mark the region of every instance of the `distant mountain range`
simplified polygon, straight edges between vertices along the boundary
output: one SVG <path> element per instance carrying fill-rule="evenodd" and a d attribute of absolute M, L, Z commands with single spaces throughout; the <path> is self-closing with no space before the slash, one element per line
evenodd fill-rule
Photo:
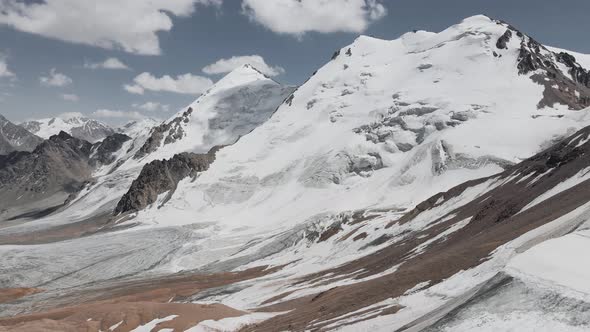
<path fill-rule="evenodd" d="M 103 123 L 93 119 L 77 116 L 68 116 L 64 117 L 58 117 L 35 120 L 24 122 L 20 125 L 32 133 L 47 140 L 50 136 L 58 134 L 61 131 L 69 133 L 75 137 L 93 143 L 104 138 L 109 135 L 115 133 L 114 129 Z"/>

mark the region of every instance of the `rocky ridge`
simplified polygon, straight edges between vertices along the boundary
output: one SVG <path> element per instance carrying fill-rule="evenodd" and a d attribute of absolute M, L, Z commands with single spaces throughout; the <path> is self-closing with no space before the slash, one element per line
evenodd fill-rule
<path fill-rule="evenodd" d="M 114 211 L 114 215 L 130 212 L 134 212 L 142 209 L 156 202 L 161 194 L 167 193 L 168 198 L 172 195 L 179 181 L 187 177 L 195 177 L 201 172 L 206 171 L 211 163 L 215 160 L 215 155 L 220 147 L 215 147 L 205 154 L 199 154 L 187 152 L 174 155 L 172 158 L 163 160 L 156 160 L 144 165 L 139 175 L 133 182 L 127 193 L 119 201 Z M 167 199 L 165 198 L 159 203 L 163 204 Z"/>
<path fill-rule="evenodd" d="M 0 115 L 0 155 L 5 155 L 13 151 L 31 151 L 39 144 L 44 140 L 31 133 L 21 126 L 16 125 L 5 118 L 4 116 Z"/>
<path fill-rule="evenodd" d="M 0 196 L 5 210 L 12 207 L 24 209 L 29 205 L 35 210 L 41 209 L 40 205 L 50 208 L 62 204 L 70 195 L 79 192 L 93 177 L 93 172 L 97 167 L 114 162 L 114 153 L 122 147 L 123 143 L 129 140 L 128 136 L 121 134 L 114 134 L 97 143 L 93 144 L 62 131 L 58 134 L 52 136 L 37 146 L 32 152 L 16 151 L 4 156 L 0 156 Z"/>

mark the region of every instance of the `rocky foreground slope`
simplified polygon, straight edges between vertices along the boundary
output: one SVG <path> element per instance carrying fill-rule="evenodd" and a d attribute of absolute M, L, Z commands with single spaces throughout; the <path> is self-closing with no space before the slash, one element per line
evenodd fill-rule
<path fill-rule="evenodd" d="M 0 245 L 0 285 L 9 299 L 0 306 L 0 325 L 9 330 L 42 328 L 129 331 L 136 329 L 163 330 L 326 331 L 391 331 L 554 330 L 581 331 L 590 329 L 590 292 L 582 280 L 589 275 L 575 254 L 587 250 L 588 180 L 589 129 L 587 64 L 589 57 L 543 46 L 507 23 L 477 15 L 438 33 L 415 31 L 390 42 L 363 36 L 340 50 L 304 84 L 282 102 L 283 91 L 272 96 L 277 108 L 263 106 L 263 121 L 244 132 L 236 130 L 228 111 L 241 104 L 234 97 L 262 106 L 267 99 L 250 95 L 250 88 L 235 88 L 233 75 L 143 138 L 124 142 L 116 169 L 110 166 L 94 172 L 98 185 L 88 187 L 60 213 L 0 230 L 0 243 L 21 238 L 20 247 Z M 178 151 L 207 152 L 206 144 L 222 142 L 227 133 L 240 133 L 201 168 L 197 176 L 180 177 L 193 171 L 185 157 L 173 157 Z M 20 235 L 35 228 L 36 235 L 77 227 L 98 227 L 81 238 L 71 236 L 65 241 L 30 242 Z M 118 183 L 130 183 L 140 174 L 124 200 L 125 212 L 99 227 L 93 218 L 97 213 L 112 212 L 116 203 L 98 204 L 126 193 Z M 248 68 L 241 68 L 239 77 L 265 90 L 270 83 Z M 219 132 L 214 124 L 224 123 L 229 130 Z M 212 118 L 213 104 L 223 109 Z"/>

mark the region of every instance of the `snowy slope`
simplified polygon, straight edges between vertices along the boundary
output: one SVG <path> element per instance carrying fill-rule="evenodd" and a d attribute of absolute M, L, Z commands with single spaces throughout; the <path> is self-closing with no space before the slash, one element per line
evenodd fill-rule
<path fill-rule="evenodd" d="M 509 273 L 517 277 L 533 283 L 537 283 L 548 288 L 552 288 L 573 297 L 581 297 L 590 302 L 590 286 L 588 283 L 590 276 L 590 269 L 584 264 L 580 265 L 579 255 L 586 252 L 590 249 L 590 238 L 588 230 L 582 230 L 562 237 L 544 242 L 517 256 L 508 264 L 507 268 Z"/>
<path fill-rule="evenodd" d="M 45 139 L 57 134 L 61 131 L 65 131 L 75 137 L 86 140 L 92 143 L 96 142 L 113 133 L 115 131 L 107 125 L 96 120 L 75 115 L 70 115 L 66 114 L 59 117 L 50 118 L 28 121 L 20 124 L 26 129 L 36 135 Z"/>
<path fill-rule="evenodd" d="M 234 70 L 220 80 L 210 89 L 191 104 L 154 129 L 151 134 L 151 138 L 134 158 L 142 163 L 157 159 L 167 159 L 180 152 L 191 152 L 202 153 L 207 152 L 213 146 L 231 144 L 240 137 L 246 134 L 269 118 L 284 99 L 290 95 L 295 88 L 279 84 L 249 65 L 245 65 Z"/>
<path fill-rule="evenodd" d="M 150 132 L 152 128 L 160 124 L 162 121 L 150 118 L 146 118 L 144 119 L 131 121 L 116 129 L 117 132 L 122 133 L 130 137 L 134 138 Z"/>

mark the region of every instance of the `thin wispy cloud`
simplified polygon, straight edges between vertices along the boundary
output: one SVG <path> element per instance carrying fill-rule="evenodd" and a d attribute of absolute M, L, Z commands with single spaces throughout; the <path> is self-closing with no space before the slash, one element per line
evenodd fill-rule
<path fill-rule="evenodd" d="M 75 94 L 61 94 L 60 96 L 63 100 L 75 102 L 79 101 L 79 97 Z"/>
<path fill-rule="evenodd" d="M 63 87 L 72 84 L 73 80 L 65 74 L 57 72 L 56 68 L 52 68 L 47 76 L 41 76 L 39 79 L 41 85 L 48 87 Z"/>
<path fill-rule="evenodd" d="M 142 114 L 136 111 L 128 111 L 114 110 L 104 109 L 100 109 L 95 111 L 91 114 L 95 117 L 102 118 L 112 118 L 119 119 L 123 118 L 130 119 L 142 119 L 146 117 Z"/>
<path fill-rule="evenodd" d="M 0 53 L 0 78 L 14 78 L 16 75 L 10 70 L 9 70 L 7 62 L 7 56 L 2 53 Z"/>
<path fill-rule="evenodd" d="M 149 101 L 142 104 L 136 103 L 132 105 L 135 108 L 137 108 L 145 111 L 152 112 L 160 111 L 167 112 L 170 110 L 170 106 L 165 104 L 162 104 L 158 102 L 153 102 Z"/>
<path fill-rule="evenodd" d="M 62 112 L 64 113 L 60 113 L 57 117 L 64 119 L 78 118 L 82 118 L 86 117 L 80 112 Z"/>
<path fill-rule="evenodd" d="M 101 62 L 85 62 L 84 67 L 84 68 L 93 69 L 102 69 L 123 70 L 128 70 L 131 68 L 128 66 L 120 60 L 117 58 L 111 57 Z"/>

